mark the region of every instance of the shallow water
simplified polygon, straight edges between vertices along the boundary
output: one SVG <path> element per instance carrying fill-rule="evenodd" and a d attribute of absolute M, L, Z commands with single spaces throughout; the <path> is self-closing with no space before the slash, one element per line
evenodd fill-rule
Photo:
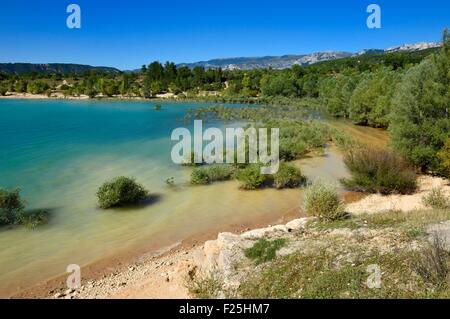
<path fill-rule="evenodd" d="M 162 111 L 155 111 L 149 102 L 92 101 L 56 101 L 0 100 L 0 188 L 20 187 L 30 209 L 41 208 L 51 210 L 50 223 L 33 231 L 17 227 L 1 227 L 0 232 L 0 296 L 5 296 L 49 277 L 64 273 L 68 264 L 86 265 L 96 260 L 145 246 L 165 247 L 199 233 L 206 232 L 213 226 L 238 224 L 242 222 L 281 215 L 299 207 L 302 190 L 265 190 L 253 192 L 240 191 L 234 181 L 202 187 L 190 187 L 186 185 L 190 170 L 173 164 L 170 158 L 171 143 L 170 135 L 173 128 L 186 125 L 175 120 L 184 116 L 186 109 L 206 105 L 189 103 L 162 103 Z M 103 211 L 96 208 L 95 192 L 102 182 L 118 175 L 133 176 L 152 192 L 152 202 L 148 205 L 129 209 Z M 347 174 L 338 151 L 330 149 L 321 157 L 301 160 L 297 162 L 308 176 L 335 181 Z M 177 186 L 173 188 L 167 186 L 164 180 L 174 176 Z M 374 133 L 361 131 L 369 136 Z"/>

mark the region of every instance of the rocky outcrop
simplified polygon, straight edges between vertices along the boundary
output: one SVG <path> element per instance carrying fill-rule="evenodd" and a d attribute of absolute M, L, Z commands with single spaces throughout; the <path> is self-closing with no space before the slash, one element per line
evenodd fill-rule
<path fill-rule="evenodd" d="M 217 277 L 220 277 L 223 282 L 225 289 L 234 289 L 239 287 L 244 272 L 237 272 L 235 268 L 237 264 L 241 264 L 241 266 L 247 262 L 244 253 L 245 249 L 252 247 L 256 241 L 262 238 L 271 239 L 297 235 L 303 231 L 306 225 L 312 218 L 302 218 L 291 221 L 285 225 L 278 225 L 265 228 L 256 229 L 245 232 L 241 234 L 221 233 L 220 232 L 216 240 L 207 241 L 204 245 L 200 255 L 197 259 L 197 266 L 200 272 L 204 274 L 212 274 Z"/>

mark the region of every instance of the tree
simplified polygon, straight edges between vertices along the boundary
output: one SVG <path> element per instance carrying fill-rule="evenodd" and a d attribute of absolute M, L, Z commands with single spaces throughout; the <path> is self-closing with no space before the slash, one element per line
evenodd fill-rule
<path fill-rule="evenodd" d="M 444 30 L 443 46 L 439 53 L 434 54 L 425 60 L 419 65 L 410 69 L 405 76 L 394 98 L 392 120 L 390 129 L 392 142 L 395 148 L 407 157 L 424 171 L 428 170 L 443 173 L 442 165 L 437 154 L 444 147 L 444 143 L 450 135 L 450 113 L 449 109 L 450 103 L 450 38 L 448 30 Z"/>
<path fill-rule="evenodd" d="M 351 120 L 357 124 L 367 125 L 377 127 L 388 127 L 389 123 L 389 116 L 391 109 L 392 96 L 393 96 L 399 77 L 397 73 L 385 68 L 381 69 L 371 73 L 365 73 L 353 92 L 349 102 L 349 116 Z"/>

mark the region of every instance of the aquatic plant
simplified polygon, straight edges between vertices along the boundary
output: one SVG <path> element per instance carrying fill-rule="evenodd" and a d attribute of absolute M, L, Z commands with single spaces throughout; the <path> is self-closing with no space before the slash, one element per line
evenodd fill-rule
<path fill-rule="evenodd" d="M 278 171 L 274 176 L 274 186 L 279 189 L 288 188 L 295 188 L 301 186 L 305 184 L 307 180 L 305 176 L 303 176 L 300 169 L 294 166 L 285 163 L 281 163 Z"/>
<path fill-rule="evenodd" d="M 97 194 L 99 206 L 104 209 L 123 206 L 136 204 L 147 197 L 149 193 L 143 186 L 135 182 L 135 180 L 131 178 L 121 176 L 115 178 L 110 181 L 104 183 L 98 190 Z"/>
<path fill-rule="evenodd" d="M 19 217 L 24 213 L 25 205 L 20 196 L 20 189 L 17 189 L 9 191 L 0 188 L 0 224 L 13 224 L 17 223 Z"/>
<path fill-rule="evenodd" d="M 271 175 L 267 175 L 261 174 L 261 164 L 251 164 L 244 168 L 240 170 L 236 173 L 236 177 L 240 184 L 240 189 L 250 190 L 254 190 L 260 188 L 266 184 L 272 177 Z"/>
<path fill-rule="evenodd" d="M 235 170 L 234 166 L 227 164 L 216 164 L 208 166 L 194 168 L 191 174 L 191 184 L 196 185 L 204 185 L 219 181 L 223 181 L 231 179 L 234 176 Z"/>

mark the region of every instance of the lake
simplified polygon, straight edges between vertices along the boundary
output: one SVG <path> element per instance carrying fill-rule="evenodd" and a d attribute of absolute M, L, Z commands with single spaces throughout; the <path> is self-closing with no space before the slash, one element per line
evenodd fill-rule
<path fill-rule="evenodd" d="M 0 296 L 7 296 L 53 276 L 64 273 L 68 264 L 86 265 L 101 259 L 142 249 L 155 250 L 170 246 L 186 238 L 228 225 L 236 225 L 257 220 L 273 220 L 299 207 L 302 190 L 265 190 L 250 192 L 240 191 L 235 181 L 195 187 L 188 185 L 190 169 L 173 164 L 170 157 L 170 151 L 175 142 L 170 141 L 172 129 L 187 125 L 177 120 L 183 118 L 187 109 L 207 106 L 200 103 L 161 103 L 162 111 L 154 110 L 154 103 L 123 101 L 0 100 L 0 187 L 5 189 L 20 188 L 29 209 L 46 209 L 50 211 L 49 223 L 32 231 L 19 227 L 0 227 Z M 104 181 L 120 175 L 131 176 L 148 188 L 152 194 L 153 203 L 137 208 L 104 211 L 97 208 L 96 191 Z M 347 174 L 340 153 L 333 149 L 328 149 L 324 156 L 297 161 L 307 176 L 335 181 Z M 378 140 L 379 131 L 366 128 L 356 128 L 349 124 L 336 123 L 337 127 L 351 129 L 354 134 Z M 177 187 L 169 187 L 165 181 L 172 176 Z M 213 125 L 225 125 L 218 123 L 209 123 Z"/>

